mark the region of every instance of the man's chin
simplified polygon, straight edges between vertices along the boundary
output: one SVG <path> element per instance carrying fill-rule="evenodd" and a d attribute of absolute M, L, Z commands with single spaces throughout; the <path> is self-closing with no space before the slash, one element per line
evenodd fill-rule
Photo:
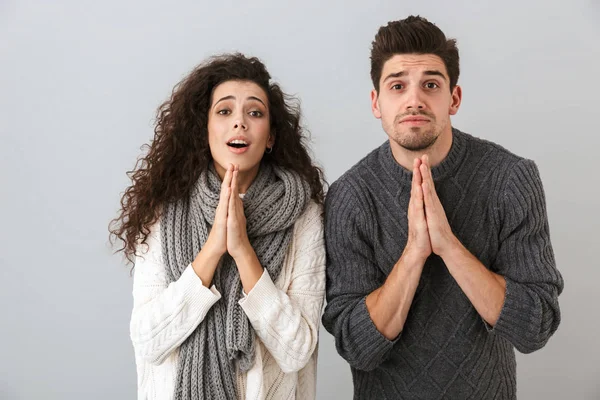
<path fill-rule="evenodd" d="M 413 152 L 419 152 L 424 151 L 430 148 L 431 146 L 432 145 L 420 146 L 405 146 L 401 145 L 404 149 Z"/>
<path fill-rule="evenodd" d="M 437 136 L 432 138 L 428 138 L 425 141 L 424 138 L 418 138 L 422 140 L 394 140 L 399 146 L 409 151 L 416 152 L 426 150 L 433 146 L 437 140 Z"/>

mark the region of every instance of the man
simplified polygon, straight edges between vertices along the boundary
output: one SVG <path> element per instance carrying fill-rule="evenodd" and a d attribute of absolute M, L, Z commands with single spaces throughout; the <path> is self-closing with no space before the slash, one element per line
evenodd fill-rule
<path fill-rule="evenodd" d="M 462 92 L 458 85 L 459 57 L 455 40 L 447 40 L 442 31 L 424 18 L 412 16 L 380 28 L 371 50 L 372 110 L 390 139 L 363 159 L 332 185 L 326 200 L 327 305 L 322 322 L 335 337 L 337 350 L 352 365 L 355 399 L 516 399 L 516 366 L 514 348 L 525 354 L 542 348 L 560 324 L 558 297 L 564 285 L 556 266 L 550 241 L 542 182 L 534 162 L 515 155 L 493 143 L 476 138 L 451 127 L 450 117 L 459 110 Z"/>

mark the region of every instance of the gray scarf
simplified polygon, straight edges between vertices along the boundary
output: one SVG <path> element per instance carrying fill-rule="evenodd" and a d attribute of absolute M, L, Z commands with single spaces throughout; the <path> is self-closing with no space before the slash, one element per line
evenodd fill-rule
<path fill-rule="evenodd" d="M 209 311 L 205 318 L 195 330 L 180 346 L 178 371 L 175 388 L 175 399 L 222 399 L 227 400 L 236 398 L 235 367 L 233 362 L 237 361 L 241 371 L 248 371 L 254 363 L 254 332 L 247 317 L 238 303 L 242 296 L 242 285 L 234 260 L 226 253 L 221 259 L 214 275 L 213 283 L 222 296 Z M 257 176 L 243 199 L 249 239 L 261 264 L 275 282 L 280 273 L 285 255 L 291 241 L 293 225 L 307 205 L 310 194 L 310 187 L 299 175 L 291 171 L 263 163 Z M 214 221 L 216 208 L 219 200 L 221 182 L 212 165 L 203 171 L 189 198 L 168 204 L 163 210 L 161 224 L 162 251 L 169 282 L 177 280 L 205 243 Z"/>

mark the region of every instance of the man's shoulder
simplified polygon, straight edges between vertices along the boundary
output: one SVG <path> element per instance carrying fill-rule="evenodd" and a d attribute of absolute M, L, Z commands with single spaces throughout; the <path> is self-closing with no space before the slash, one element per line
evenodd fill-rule
<path fill-rule="evenodd" d="M 363 192 L 368 190 L 370 184 L 373 180 L 368 177 L 378 173 L 380 168 L 381 168 L 379 160 L 381 152 L 389 145 L 387 141 L 381 145 L 374 149 L 351 167 L 332 183 L 328 192 L 328 196 L 341 192 L 349 192 L 356 196 Z"/>
<path fill-rule="evenodd" d="M 462 169 L 472 169 L 477 172 L 486 179 L 492 179 L 493 187 L 500 191 L 513 190 L 538 192 L 537 187 L 541 187 L 541 178 L 536 163 L 531 159 L 518 155 L 502 146 L 492 141 L 475 137 L 465 133 L 461 133 L 466 139 L 469 157 Z"/>
<path fill-rule="evenodd" d="M 494 168 L 511 168 L 519 162 L 526 160 L 526 158 L 516 154 L 505 147 L 493 141 L 474 136 L 468 133 L 458 131 L 458 134 L 462 136 L 466 141 L 469 154 L 473 157 L 478 158 L 483 158 L 486 162 L 482 165 L 488 165 Z"/>

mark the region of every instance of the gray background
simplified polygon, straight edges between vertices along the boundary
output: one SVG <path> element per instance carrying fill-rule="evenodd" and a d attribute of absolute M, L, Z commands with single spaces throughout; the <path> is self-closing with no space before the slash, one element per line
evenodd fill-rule
<path fill-rule="evenodd" d="M 123 4 L 119 1 L 89 2 L 74 1 L 40 2 L 2 0 L 0 4 L 0 322 L 0 399 L 133 399 L 136 392 L 135 364 L 127 330 L 132 303 L 129 270 L 107 245 L 107 224 L 117 211 L 120 195 L 128 182 L 124 172 L 132 168 L 141 144 L 151 139 L 154 110 L 168 96 L 173 85 L 206 56 L 218 52 L 238 50 L 261 57 L 285 90 L 302 98 L 305 125 L 311 130 L 315 157 L 323 165 L 330 182 L 387 138 L 370 111 L 369 46 L 378 26 L 416 12 L 437 23 L 448 36 L 459 38 L 464 102 L 453 123 L 457 128 L 499 143 L 519 154 L 537 161 L 545 184 L 553 245 L 567 287 L 560 299 L 563 316 L 561 327 L 545 348 L 528 356 L 518 355 L 518 393 L 520 399 L 600 399 L 599 293 L 598 232 L 599 183 L 592 162 L 599 146 L 600 8 L 598 1 L 505 1 L 487 5 L 464 1 L 401 2 L 397 1 L 306 1 L 287 4 L 283 1 L 158 3 L 151 1 Z M 318 399 L 351 399 L 350 367 L 336 354 L 331 336 L 322 329 L 319 360 Z"/>

